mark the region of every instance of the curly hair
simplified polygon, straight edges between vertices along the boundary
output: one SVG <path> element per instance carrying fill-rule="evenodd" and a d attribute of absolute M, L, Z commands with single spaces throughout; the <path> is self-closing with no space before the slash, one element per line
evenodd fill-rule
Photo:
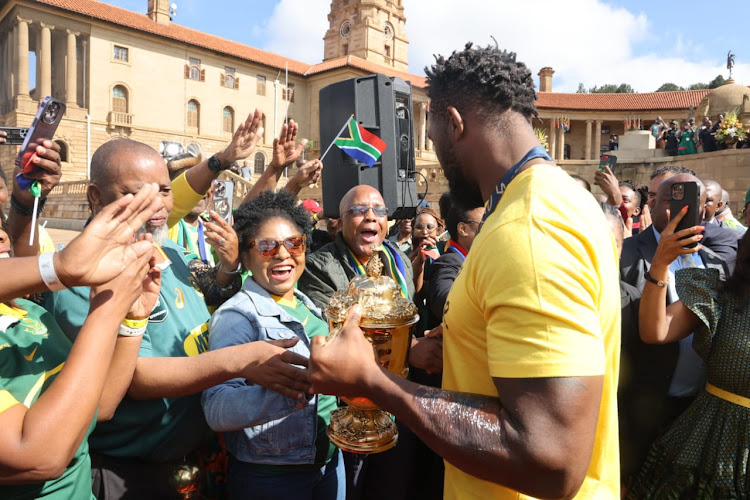
<path fill-rule="evenodd" d="M 671 165 L 667 165 L 655 169 L 650 175 L 650 180 L 654 180 L 655 178 L 665 174 L 671 174 L 675 175 L 682 174 L 689 174 L 693 176 L 697 176 L 694 171 L 683 166 Z"/>
<path fill-rule="evenodd" d="M 238 237 L 240 252 L 244 250 L 257 235 L 259 228 L 268 220 L 275 217 L 284 219 L 295 225 L 307 238 L 309 246 L 311 239 L 312 222 L 307 212 L 298 202 L 297 198 L 285 189 L 275 193 L 270 190 L 262 192 L 256 197 L 242 204 L 234 213 L 234 229 Z"/>
<path fill-rule="evenodd" d="M 418 209 L 415 217 L 414 222 L 419 215 L 424 214 L 430 215 L 435 219 L 437 223 L 439 228 L 445 228 L 445 224 L 443 220 L 437 212 L 433 209 L 429 207 L 423 207 Z"/>
<path fill-rule="evenodd" d="M 447 59 L 442 56 L 435 56 L 436 62 L 431 68 L 425 67 L 428 85 L 428 92 L 433 112 L 443 112 L 449 105 L 460 109 L 469 108 L 492 124 L 496 124 L 500 114 L 510 109 L 519 113 L 529 121 L 538 114 L 535 105 L 536 95 L 531 71 L 521 62 L 517 62 L 515 53 L 490 46 L 473 48 L 473 42 L 468 42 L 462 52 L 455 51 Z"/>

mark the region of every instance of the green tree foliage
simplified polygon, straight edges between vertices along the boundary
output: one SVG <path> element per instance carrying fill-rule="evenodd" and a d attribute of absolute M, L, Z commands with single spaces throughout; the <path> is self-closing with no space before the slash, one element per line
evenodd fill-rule
<path fill-rule="evenodd" d="M 673 83 L 669 82 L 661 85 L 656 91 L 657 92 L 661 92 L 680 91 L 685 90 L 684 88 Z"/>
<path fill-rule="evenodd" d="M 686 90 L 700 90 L 707 89 L 709 88 L 709 84 L 699 82 L 697 83 L 692 84 L 686 88 L 688 89 Z"/>
<path fill-rule="evenodd" d="M 581 82 L 579 82 L 578 87 L 576 93 L 580 94 L 585 93 L 587 93 L 587 91 L 585 88 L 583 83 Z"/>
<path fill-rule="evenodd" d="M 721 75 L 717 75 L 708 85 L 708 89 L 713 89 L 722 86 L 725 82 L 725 78 Z"/>
<path fill-rule="evenodd" d="M 635 92 L 631 85 L 623 83 L 619 85 L 615 84 L 606 84 L 599 87 L 595 86 L 588 89 L 590 93 L 635 93 Z"/>

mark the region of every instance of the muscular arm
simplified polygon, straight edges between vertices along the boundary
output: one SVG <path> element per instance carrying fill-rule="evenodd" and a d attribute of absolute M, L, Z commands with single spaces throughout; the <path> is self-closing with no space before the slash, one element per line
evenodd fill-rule
<path fill-rule="evenodd" d="M 454 466 L 473 476 L 502 485 L 535 497 L 570 498 L 577 492 L 585 478 L 592 452 L 602 390 L 603 377 L 588 377 L 521 379 L 495 378 L 494 383 L 501 397 L 453 392 L 419 385 L 380 371 L 369 392 L 377 404 L 396 415 L 430 447 Z"/>

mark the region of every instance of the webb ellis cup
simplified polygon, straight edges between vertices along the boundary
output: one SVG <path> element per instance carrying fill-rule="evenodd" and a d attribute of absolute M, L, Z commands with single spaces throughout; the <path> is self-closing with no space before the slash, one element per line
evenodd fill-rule
<path fill-rule="evenodd" d="M 407 361 L 412 333 L 419 319 L 416 307 L 411 301 L 401 295 L 399 286 L 391 277 L 381 275 L 383 263 L 376 252 L 367 263 L 366 275 L 353 277 L 346 291 L 338 291 L 330 299 L 326 313 L 329 323 L 330 337 L 335 336 L 341 328 L 350 307 L 356 303 L 361 304 L 363 312 L 359 327 L 375 349 L 382 367 L 401 377 L 406 377 L 408 373 Z M 382 452 L 394 447 L 398 440 L 397 428 L 390 415 L 378 407 L 365 397 L 341 398 L 349 405 L 333 411 L 327 433 L 331 441 L 343 450 L 361 454 L 369 454 Z"/>

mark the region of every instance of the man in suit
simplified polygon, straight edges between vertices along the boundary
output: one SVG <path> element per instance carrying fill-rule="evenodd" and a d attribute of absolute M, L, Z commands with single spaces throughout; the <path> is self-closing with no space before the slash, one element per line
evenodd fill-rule
<path fill-rule="evenodd" d="M 690 403 L 704 381 L 704 371 L 702 361 L 692 348 L 692 335 L 680 342 L 662 345 L 651 345 L 643 343 L 639 338 L 622 338 L 622 355 L 632 361 L 627 364 L 633 368 L 627 379 L 635 390 L 627 390 L 620 411 L 627 413 L 627 420 L 632 427 L 627 431 L 635 439 L 633 445 L 642 461 L 651 443 Z M 624 241 L 620 264 L 621 279 L 639 290 L 643 290 L 660 235 L 668 223 L 667 210 L 669 206 L 672 185 L 676 182 L 697 181 L 701 187 L 700 204 L 702 212 L 706 197 L 705 188 L 695 176 L 689 174 L 663 175 L 668 176 L 659 186 L 653 201 L 652 214 L 653 223 L 651 227 Z M 727 263 L 705 244 L 691 262 L 674 261 L 670 268 L 670 279 L 667 297 L 670 304 L 678 299 L 674 286 L 674 271 L 679 268 L 695 266 L 720 269 L 723 278 L 728 275 Z"/>

